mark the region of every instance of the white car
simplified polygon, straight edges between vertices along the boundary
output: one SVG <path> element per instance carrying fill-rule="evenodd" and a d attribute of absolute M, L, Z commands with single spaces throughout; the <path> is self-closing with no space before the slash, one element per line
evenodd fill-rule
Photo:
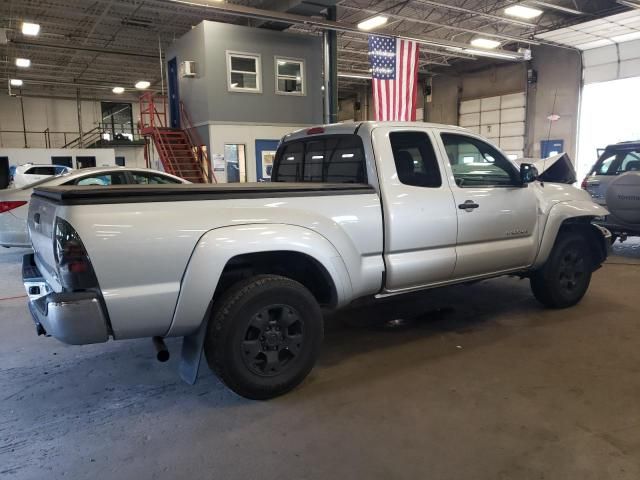
<path fill-rule="evenodd" d="M 17 166 L 13 178 L 14 188 L 21 188 L 26 186 L 51 177 L 69 172 L 73 170 L 72 168 L 64 165 L 40 164 L 34 164 L 29 163 Z"/>
<path fill-rule="evenodd" d="M 35 186 L 64 186 L 68 185 L 83 186 L 129 185 L 142 184 L 186 184 L 190 182 L 179 177 L 159 171 L 143 168 L 107 167 L 95 167 L 68 171 L 52 178 L 48 176 L 38 182 L 19 188 L 0 191 L 0 246 L 7 247 L 30 247 L 30 242 L 27 229 L 27 216 L 31 194 Z"/>

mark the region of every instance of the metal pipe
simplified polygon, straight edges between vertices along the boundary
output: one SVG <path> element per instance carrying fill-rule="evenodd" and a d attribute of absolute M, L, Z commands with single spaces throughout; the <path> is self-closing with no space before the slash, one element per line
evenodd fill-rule
<path fill-rule="evenodd" d="M 83 138 L 82 117 L 81 97 L 80 92 L 80 88 L 76 89 L 77 112 L 79 134 L 79 147 L 84 148 Z"/>
<path fill-rule="evenodd" d="M 160 362 L 164 362 L 168 361 L 170 357 L 170 353 L 162 337 L 154 336 L 152 339 L 152 343 L 156 352 L 156 359 Z"/>
<path fill-rule="evenodd" d="M 69 45 L 59 45 L 36 42 L 28 42 L 17 40 L 12 40 L 11 45 L 31 47 L 38 49 L 52 49 L 73 50 L 97 53 L 107 55 L 129 56 L 151 58 L 155 60 L 158 57 L 154 54 L 143 54 L 120 50 L 108 49 L 102 49 L 86 47 L 80 47 Z"/>
<path fill-rule="evenodd" d="M 164 77 L 163 60 L 160 36 L 158 34 L 158 50 L 160 67 L 161 87 L 161 95 L 164 96 Z"/>
<path fill-rule="evenodd" d="M 327 124 L 330 123 L 330 112 L 329 89 L 329 51 L 328 32 L 324 30 L 323 35 L 323 79 L 324 119 L 323 123 Z"/>
<path fill-rule="evenodd" d="M 588 13 L 558 5 L 543 1 L 535 0 L 528 0 L 528 3 L 533 4 L 544 7 L 550 9 L 555 10 L 566 13 L 576 15 L 585 15 Z"/>
<path fill-rule="evenodd" d="M 503 39 L 515 42 L 519 42 L 528 43 L 534 45 L 538 45 L 541 43 L 534 40 L 502 34 L 488 32 L 460 27 L 422 19 L 413 17 L 409 17 L 392 13 L 386 11 L 380 12 L 374 10 L 352 7 L 344 5 L 340 5 L 342 9 L 365 12 L 372 15 L 382 15 L 408 22 L 440 27 L 441 28 L 476 34 L 480 34 L 484 36 Z"/>
<path fill-rule="evenodd" d="M 23 97 L 21 95 L 20 97 L 20 101 L 22 120 L 23 130 L 24 144 L 24 148 L 28 148 L 28 143 L 27 139 L 26 126 L 24 111 L 23 101 Z"/>
<path fill-rule="evenodd" d="M 518 20 L 508 18 L 492 14 L 477 11 L 465 8 L 447 4 L 445 4 L 429 0 L 413 0 L 419 3 L 450 10 L 474 15 L 492 19 L 504 23 L 509 23 L 511 24 L 529 28 L 536 28 L 538 25 Z"/>
<path fill-rule="evenodd" d="M 193 8 L 203 8 L 247 18 L 256 18 L 273 21 L 317 27 L 327 30 L 354 33 L 367 36 L 369 32 L 361 31 L 357 27 L 334 21 L 281 12 L 276 12 L 229 3 L 209 3 L 212 0 L 199 0 L 199 2 L 187 0 L 165 0 L 170 2 Z M 395 31 L 381 30 L 376 32 L 379 35 L 384 35 L 417 42 L 421 44 L 439 47 L 463 53 L 465 49 L 469 49 L 469 44 L 449 41 L 434 37 L 419 37 L 400 35 Z M 473 54 L 479 56 L 496 57 L 511 60 L 523 60 L 525 56 L 516 52 L 499 49 L 488 51 L 474 50 Z M 516 22 L 500 17 L 495 17 L 512 23 Z M 520 22 L 527 26 L 534 27 L 535 25 Z M 207 3 L 199 3 L 203 1 Z"/>
<path fill-rule="evenodd" d="M 328 61 L 329 67 L 328 73 L 329 83 L 329 107 L 330 123 L 338 123 L 338 81 L 337 72 L 338 68 L 337 63 L 337 33 L 334 29 L 327 32 Z M 335 6 L 327 8 L 327 19 L 334 22 L 337 18 L 337 10 Z"/>

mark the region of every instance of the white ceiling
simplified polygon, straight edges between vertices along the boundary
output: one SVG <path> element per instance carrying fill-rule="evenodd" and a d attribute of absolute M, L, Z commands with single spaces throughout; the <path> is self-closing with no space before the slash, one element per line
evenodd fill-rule
<path fill-rule="evenodd" d="M 535 38 L 577 48 L 582 50 L 586 50 L 609 45 L 613 45 L 633 40 L 640 39 L 640 9 L 634 9 L 629 11 L 587 22 L 535 35 Z"/>

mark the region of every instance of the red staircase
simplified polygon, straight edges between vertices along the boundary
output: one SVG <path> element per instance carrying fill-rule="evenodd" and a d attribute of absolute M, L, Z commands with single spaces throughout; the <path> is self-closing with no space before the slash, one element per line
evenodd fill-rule
<path fill-rule="evenodd" d="M 166 98 L 147 91 L 140 98 L 140 133 L 146 138 L 151 139 L 159 156 L 165 171 L 195 183 L 209 183 L 216 182 L 207 154 L 206 147 L 200 138 L 181 102 L 180 108 L 182 129 L 167 127 Z M 145 145 L 145 158 L 149 164 L 148 141 Z"/>

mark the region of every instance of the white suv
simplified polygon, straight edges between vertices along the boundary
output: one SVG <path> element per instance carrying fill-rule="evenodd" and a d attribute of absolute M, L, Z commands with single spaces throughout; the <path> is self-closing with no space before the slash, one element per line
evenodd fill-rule
<path fill-rule="evenodd" d="M 72 168 L 64 165 L 40 164 L 35 164 L 27 163 L 16 168 L 13 179 L 15 189 L 23 187 L 52 176 L 63 174 L 73 170 Z"/>

